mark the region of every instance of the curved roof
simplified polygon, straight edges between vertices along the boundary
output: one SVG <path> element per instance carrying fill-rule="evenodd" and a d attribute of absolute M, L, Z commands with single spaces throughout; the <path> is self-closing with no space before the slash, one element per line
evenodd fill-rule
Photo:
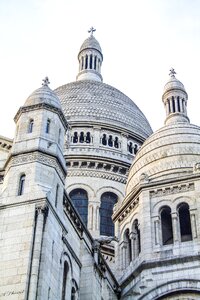
<path fill-rule="evenodd" d="M 61 102 L 62 108 L 66 118 L 70 122 L 93 122 L 101 124 L 105 124 L 114 125 L 131 131 L 145 140 L 152 132 L 151 128 L 145 116 L 133 101 L 117 89 L 101 82 L 90 80 L 84 80 L 70 83 L 57 88 L 55 91 Z"/>
<path fill-rule="evenodd" d="M 47 85 L 43 85 L 43 86 L 37 89 L 29 96 L 25 102 L 24 106 L 29 106 L 44 103 L 57 108 L 61 109 L 61 106 L 60 101 L 58 97 L 55 92 L 50 89 Z"/>
<path fill-rule="evenodd" d="M 99 43 L 92 34 L 91 36 L 90 36 L 85 40 L 81 46 L 80 51 L 81 52 L 83 50 L 91 48 L 89 49 L 95 49 L 102 53 L 102 50 Z"/>
<path fill-rule="evenodd" d="M 164 94 L 170 91 L 177 90 L 181 90 L 185 92 L 186 93 L 185 87 L 184 86 L 175 76 L 171 76 L 166 84 L 165 83 L 164 90 Z"/>
<path fill-rule="evenodd" d="M 193 172 L 193 168 L 196 163 L 200 162 L 200 127 L 186 123 L 179 123 L 171 125 L 165 126 L 155 132 L 152 136 L 148 138 L 138 152 L 129 172 L 126 190 L 128 195 L 138 184 L 141 180 L 145 179 L 154 182 L 165 179 L 179 178 Z"/>

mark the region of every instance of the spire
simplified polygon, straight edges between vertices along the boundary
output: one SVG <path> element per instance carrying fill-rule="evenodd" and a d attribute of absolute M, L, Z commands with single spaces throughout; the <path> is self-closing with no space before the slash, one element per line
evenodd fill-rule
<path fill-rule="evenodd" d="M 93 34 L 97 30 L 92 27 L 87 32 L 91 34 L 90 35 L 83 43 L 81 47 L 78 55 L 79 65 L 79 72 L 77 76 L 77 80 L 89 80 L 102 81 L 101 71 L 101 67 L 103 59 L 102 51 L 99 43 L 95 38 Z"/>
<path fill-rule="evenodd" d="M 47 76 L 41 81 L 43 81 L 42 86 L 47 86 L 47 88 L 50 83 L 49 78 Z"/>
<path fill-rule="evenodd" d="M 176 72 L 175 72 L 174 68 L 171 68 L 170 71 L 169 75 L 170 77 L 167 83 L 165 84 L 164 91 L 162 98 L 166 111 L 166 117 L 165 124 L 177 123 L 184 122 L 189 122 L 189 118 L 187 116 L 187 104 L 188 96 L 183 84 L 175 77 Z"/>

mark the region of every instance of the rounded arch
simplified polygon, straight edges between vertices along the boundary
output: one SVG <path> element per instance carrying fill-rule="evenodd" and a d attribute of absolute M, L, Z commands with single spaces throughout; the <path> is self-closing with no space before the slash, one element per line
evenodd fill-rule
<path fill-rule="evenodd" d="M 114 187 L 110 186 L 105 186 L 100 188 L 96 191 L 96 195 L 98 199 L 100 199 L 102 194 L 106 192 L 111 192 L 116 194 L 118 198 L 118 200 L 117 201 L 121 203 L 124 197 L 124 195 L 121 191 Z"/>
<path fill-rule="evenodd" d="M 94 199 L 95 195 L 95 191 L 94 190 L 90 185 L 83 183 L 78 184 L 76 183 L 72 183 L 74 184 L 70 184 L 67 188 L 67 193 L 69 194 L 72 190 L 76 189 L 80 189 L 78 188 L 86 190 L 89 199 Z"/>
<path fill-rule="evenodd" d="M 176 198 L 173 200 L 173 203 L 174 207 L 173 208 L 175 212 L 177 207 L 180 203 L 184 202 L 189 204 L 188 205 L 190 206 L 190 209 L 195 209 L 196 207 L 196 199 L 192 197 L 185 196 L 181 196 Z"/>
<path fill-rule="evenodd" d="M 177 211 L 179 219 L 180 234 L 181 238 L 181 242 L 189 241 L 192 240 L 192 232 L 190 214 L 190 208 L 187 202 L 180 202 L 177 207 Z"/>
<path fill-rule="evenodd" d="M 197 296 L 196 300 L 199 299 L 200 293 L 200 281 L 198 280 L 192 279 L 184 280 L 179 279 L 177 282 L 177 280 L 168 282 L 163 284 L 164 285 L 157 286 L 153 289 L 143 295 L 138 299 L 140 300 L 144 300 L 148 298 L 149 299 L 153 300 L 157 300 L 166 299 L 164 298 L 171 295 L 174 293 L 180 293 L 180 292 L 187 295 L 188 292 L 193 292 Z"/>
<path fill-rule="evenodd" d="M 164 245 L 173 244 L 173 234 L 172 221 L 171 212 L 171 208 L 172 207 L 164 205 L 166 206 L 162 206 L 159 211 L 161 222 L 162 240 L 162 244 Z"/>
<path fill-rule="evenodd" d="M 115 193 L 108 191 L 110 192 L 105 192 L 101 195 L 100 214 L 100 235 L 110 236 L 114 236 L 114 224 L 112 220 L 113 208 L 116 203 L 117 203 L 118 197 Z"/>
<path fill-rule="evenodd" d="M 69 194 L 70 199 L 71 199 L 73 204 L 77 210 L 82 220 L 87 227 L 88 215 L 88 194 L 86 190 L 81 188 L 76 188 L 78 189 L 73 189 Z"/>
<path fill-rule="evenodd" d="M 165 206 L 167 206 L 171 207 L 172 205 L 172 201 L 169 199 L 161 199 L 161 200 L 155 203 L 155 205 L 153 205 L 153 216 L 158 216 L 160 213 L 161 208 Z"/>

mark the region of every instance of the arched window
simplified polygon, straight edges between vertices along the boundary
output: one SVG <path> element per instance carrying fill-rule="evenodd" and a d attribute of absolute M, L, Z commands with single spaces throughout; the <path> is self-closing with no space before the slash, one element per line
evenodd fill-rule
<path fill-rule="evenodd" d="M 131 141 L 128 145 L 128 150 L 132 155 L 133 151 L 133 143 Z"/>
<path fill-rule="evenodd" d="M 126 268 L 129 265 L 132 260 L 132 256 L 131 241 L 129 235 L 130 234 L 129 229 L 126 229 L 125 233 L 124 234 L 124 240 L 126 244 Z"/>
<path fill-rule="evenodd" d="M 32 118 L 29 122 L 28 131 L 28 133 L 32 133 L 33 129 L 34 121 Z"/>
<path fill-rule="evenodd" d="M 180 105 L 180 100 L 179 96 L 177 96 L 177 100 L 178 112 L 181 112 Z"/>
<path fill-rule="evenodd" d="M 45 132 L 48 134 L 50 131 L 50 124 L 51 122 L 49 118 L 46 123 L 46 127 Z"/>
<path fill-rule="evenodd" d="M 71 292 L 71 300 L 76 300 L 76 292 L 75 287 L 72 287 Z"/>
<path fill-rule="evenodd" d="M 88 196 L 86 191 L 82 189 L 76 189 L 72 191 L 71 191 L 69 195 L 74 205 L 82 219 L 82 220 L 87 227 L 88 208 Z"/>
<path fill-rule="evenodd" d="M 173 235 L 172 224 L 171 211 L 170 207 L 166 206 L 162 208 L 160 212 L 161 219 L 162 237 L 162 241 L 163 245 L 173 244 Z"/>
<path fill-rule="evenodd" d="M 107 145 L 107 141 L 106 134 L 103 134 L 102 140 L 102 144 L 105 145 Z"/>
<path fill-rule="evenodd" d="M 190 218 L 189 205 L 186 203 L 181 203 L 178 207 L 178 212 L 180 228 L 181 240 L 183 242 L 192 240 L 191 219 L 190 221 Z"/>
<path fill-rule="evenodd" d="M 58 200 L 59 192 L 59 186 L 57 183 L 56 189 L 55 202 L 55 207 L 57 207 Z"/>
<path fill-rule="evenodd" d="M 90 69 L 92 69 L 92 61 L 93 57 L 91 53 L 90 55 Z"/>
<path fill-rule="evenodd" d="M 133 223 L 133 244 L 134 250 L 133 248 L 134 258 L 136 258 L 138 256 L 141 251 L 141 244 L 140 233 L 138 220 L 136 219 Z"/>
<path fill-rule="evenodd" d="M 135 155 L 138 151 L 138 145 L 136 143 L 134 146 L 134 153 Z"/>
<path fill-rule="evenodd" d="M 94 64 L 94 68 L 96 71 L 97 58 L 95 55 Z"/>
<path fill-rule="evenodd" d="M 85 69 L 89 68 L 88 67 L 88 55 L 86 55 L 85 62 Z"/>
<path fill-rule="evenodd" d="M 78 133 L 76 132 L 74 132 L 73 141 L 73 143 L 77 143 L 78 141 Z"/>
<path fill-rule="evenodd" d="M 90 143 L 91 141 L 91 139 L 90 132 L 87 132 L 86 137 L 86 143 Z"/>
<path fill-rule="evenodd" d="M 60 144 L 61 140 L 61 129 L 59 127 L 58 140 L 58 144 Z"/>
<path fill-rule="evenodd" d="M 82 55 L 81 60 L 81 70 L 83 70 L 84 63 L 84 59 Z"/>
<path fill-rule="evenodd" d="M 18 191 L 18 196 L 22 195 L 24 193 L 25 179 L 26 175 L 24 174 L 23 173 L 20 177 Z"/>
<path fill-rule="evenodd" d="M 100 216 L 100 235 L 110 236 L 114 236 L 114 225 L 112 220 L 113 208 L 115 204 L 117 201 L 117 195 L 111 192 L 105 192 L 101 197 Z"/>
<path fill-rule="evenodd" d="M 113 139 L 111 135 L 109 135 L 108 144 L 108 146 L 112 147 L 113 145 Z"/>
<path fill-rule="evenodd" d="M 62 291 L 62 298 L 60 299 L 65 300 L 66 292 L 67 281 L 67 277 L 69 269 L 68 263 L 65 261 L 64 263 L 63 276 Z"/>
<path fill-rule="evenodd" d="M 81 132 L 80 135 L 79 142 L 82 143 L 84 142 L 84 132 Z"/>
<path fill-rule="evenodd" d="M 114 147 L 117 148 L 119 148 L 119 144 L 118 137 L 115 137 L 114 143 Z"/>
<path fill-rule="evenodd" d="M 174 113 L 176 111 L 175 106 L 175 100 L 173 95 L 172 98 L 172 112 Z"/>

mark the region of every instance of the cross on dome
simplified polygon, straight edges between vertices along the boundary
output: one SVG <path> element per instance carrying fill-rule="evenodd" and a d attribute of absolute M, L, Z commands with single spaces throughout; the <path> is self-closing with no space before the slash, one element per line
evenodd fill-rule
<path fill-rule="evenodd" d="M 88 30 L 88 34 L 89 32 L 92 37 L 93 35 L 93 34 L 96 30 L 93 26 Z"/>
<path fill-rule="evenodd" d="M 47 86 L 47 88 L 50 83 L 49 78 L 47 76 L 41 81 L 43 81 L 42 85 L 45 86 Z"/>
<path fill-rule="evenodd" d="M 175 77 L 176 72 L 175 72 L 174 68 L 171 68 L 170 71 L 169 76 L 174 77 Z"/>

